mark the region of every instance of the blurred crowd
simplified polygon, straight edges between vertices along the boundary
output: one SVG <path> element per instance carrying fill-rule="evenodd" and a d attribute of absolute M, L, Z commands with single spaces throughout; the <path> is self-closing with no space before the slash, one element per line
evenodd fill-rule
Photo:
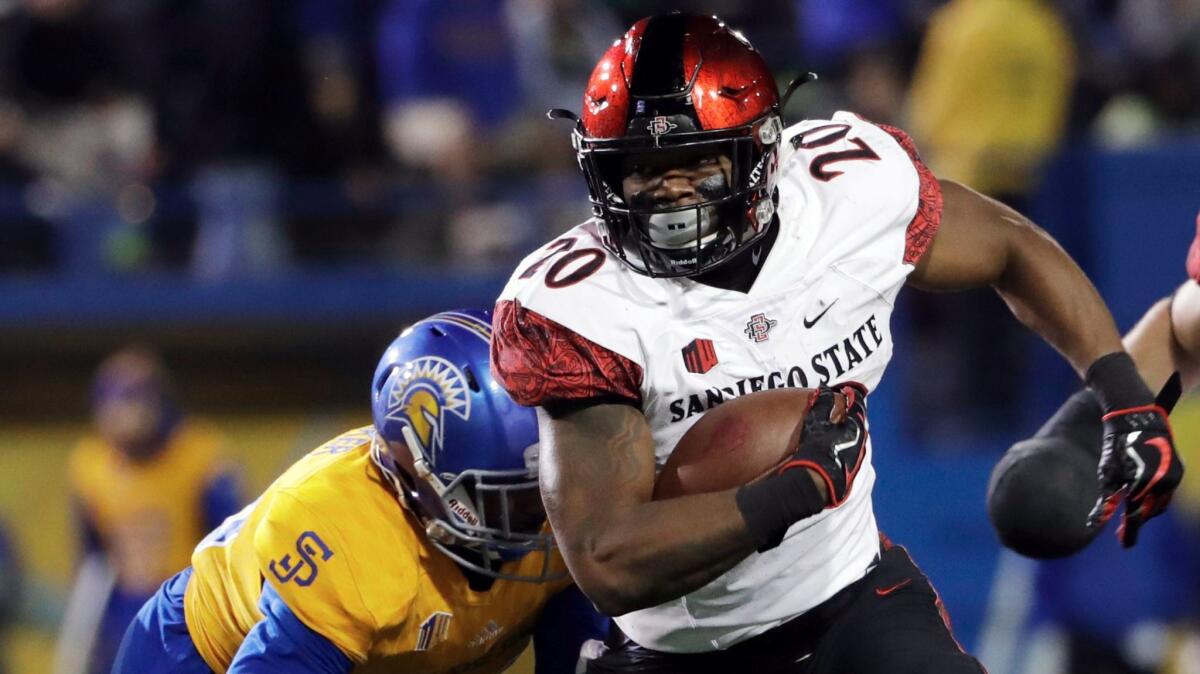
<path fill-rule="evenodd" d="M 169 270 L 208 279 L 270 274 L 294 266 L 429 263 L 499 264 L 587 214 L 565 129 L 542 115 L 548 107 L 578 108 L 583 83 L 606 44 L 642 15 L 673 8 L 672 3 L 626 0 L 0 0 L 0 272 L 50 272 L 71 277 Z M 1037 185 L 1037 168 L 1067 138 L 1125 145 L 1143 143 L 1200 123 L 1200 0 L 714 0 L 705 6 L 737 26 L 762 50 L 782 80 L 812 70 L 823 78 L 796 98 L 791 119 L 848 108 L 870 118 L 911 128 L 935 169 L 1020 206 Z"/>

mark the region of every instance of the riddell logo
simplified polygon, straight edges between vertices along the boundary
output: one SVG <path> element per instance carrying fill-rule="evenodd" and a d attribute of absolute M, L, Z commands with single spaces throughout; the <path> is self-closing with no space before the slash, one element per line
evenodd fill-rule
<path fill-rule="evenodd" d="M 681 350 L 686 369 L 690 372 L 698 374 L 705 374 L 719 362 L 712 341 L 708 339 L 695 339 Z"/>

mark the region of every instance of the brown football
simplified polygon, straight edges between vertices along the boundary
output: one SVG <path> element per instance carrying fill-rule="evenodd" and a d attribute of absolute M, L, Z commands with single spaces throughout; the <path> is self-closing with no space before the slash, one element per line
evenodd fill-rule
<path fill-rule="evenodd" d="M 686 495 L 721 491 L 743 485 L 765 474 L 790 455 L 799 442 L 804 412 L 813 389 L 792 388 L 761 391 L 726 402 L 709 411 L 687 431 L 677 444 L 657 479 L 653 497 L 657 500 Z"/>

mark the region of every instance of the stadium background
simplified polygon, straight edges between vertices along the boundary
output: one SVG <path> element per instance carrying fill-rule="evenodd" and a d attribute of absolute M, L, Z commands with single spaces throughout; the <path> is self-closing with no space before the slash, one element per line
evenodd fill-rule
<path fill-rule="evenodd" d="M 582 181 L 574 172 L 566 132 L 541 115 L 551 105 L 578 109 L 582 83 L 604 45 L 634 19 L 672 5 L 634 0 L 32 0 L 0 0 L 0 520 L 10 531 L 24 572 L 20 603 L 1 654 L 12 672 L 46 673 L 77 555 L 66 480 L 66 454 L 88 427 L 88 381 L 102 356 L 128 343 L 148 344 L 162 352 L 186 408 L 221 426 L 254 494 L 289 462 L 338 431 L 367 421 L 367 378 L 378 352 L 407 321 L 443 307 L 488 306 L 521 252 L 586 216 Z M 1200 194 L 1200 6 L 1194 0 L 714 0 L 704 5 L 744 30 L 781 77 L 815 69 L 823 79 L 800 90 L 787 113 L 792 121 L 845 108 L 910 129 L 937 172 L 965 180 L 1019 206 L 1057 236 L 1096 281 L 1124 329 L 1180 281 Z M 984 496 L 988 472 L 1003 449 L 1038 425 L 1076 383 L 1054 354 L 1020 331 L 997 299 L 984 292 L 957 297 L 905 296 L 896 320 L 897 356 L 872 406 L 880 477 L 875 496 L 882 527 L 912 552 L 941 590 L 962 641 L 984 657 L 992 672 L 1054 672 L 1046 659 L 1030 665 L 1043 579 L 1030 564 L 1002 554 L 986 522 Z M 1186 480 L 1175 527 L 1152 525 L 1137 553 L 1104 557 L 1102 569 L 1072 569 L 1098 589 L 1078 613 L 1108 612 L 1151 655 L 1179 648 L 1133 626 L 1195 621 L 1200 568 L 1161 573 L 1200 539 L 1196 478 Z M 1127 572 L 1154 568 L 1156 578 L 1137 607 L 1109 594 Z M 1198 456 L 1200 408 L 1186 401 L 1175 419 L 1184 456 Z M 961 137 L 982 139 L 983 148 L 962 149 Z"/>

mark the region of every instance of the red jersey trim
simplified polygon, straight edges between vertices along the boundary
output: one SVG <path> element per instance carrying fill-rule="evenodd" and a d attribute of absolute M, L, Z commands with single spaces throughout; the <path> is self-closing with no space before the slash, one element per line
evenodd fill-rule
<path fill-rule="evenodd" d="M 518 301 L 501 300 L 497 303 L 493 316 L 493 335 L 491 349 L 491 367 L 493 375 L 519 405 L 538 406 L 549 402 L 617 396 L 641 404 L 642 368 L 630 360 L 590 341 L 567 328 L 535 312 L 522 307 Z"/>
<path fill-rule="evenodd" d="M 905 132 L 898 128 L 882 124 L 876 125 L 894 138 L 908 154 L 919 176 L 919 200 L 917 210 L 907 228 L 905 251 L 903 262 L 907 264 L 916 264 L 931 244 L 939 228 L 943 210 L 943 196 L 940 184 L 933 174 L 922 161 L 913 141 Z"/>

